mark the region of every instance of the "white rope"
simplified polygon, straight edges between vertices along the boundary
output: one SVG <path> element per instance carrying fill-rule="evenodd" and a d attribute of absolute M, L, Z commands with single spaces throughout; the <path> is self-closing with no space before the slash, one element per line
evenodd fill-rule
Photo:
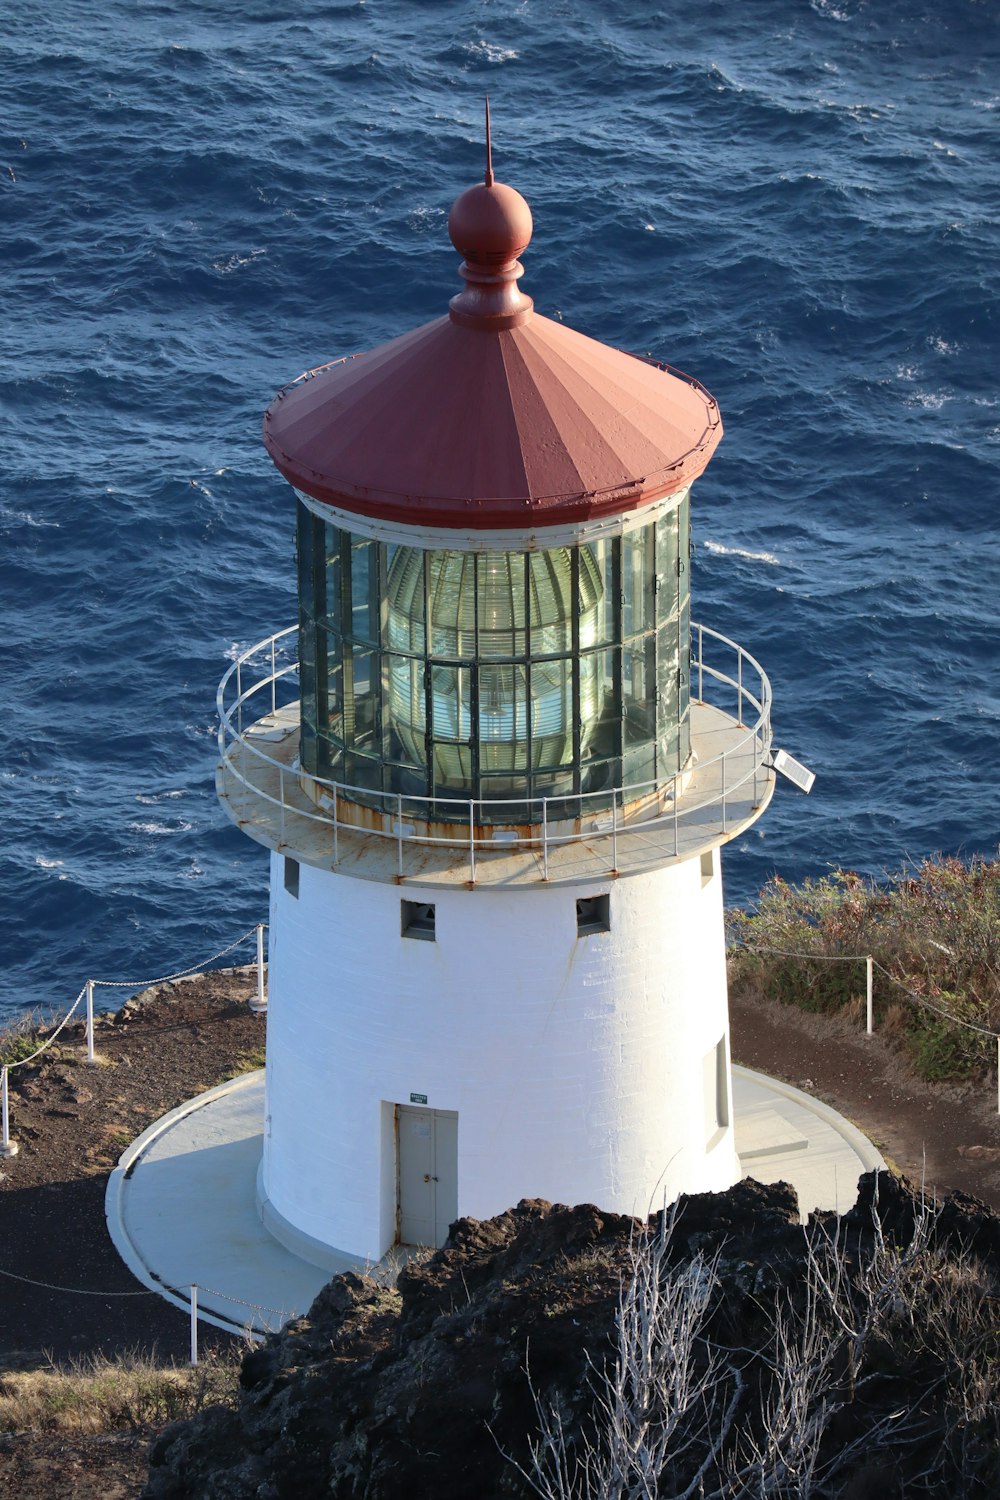
<path fill-rule="evenodd" d="M 88 1295 L 100 1297 L 132 1297 L 161 1295 L 152 1289 L 145 1289 L 137 1291 L 97 1291 L 90 1289 L 73 1288 L 52 1284 L 18 1275 L 0 1268 L 0 1275 L 28 1285 L 48 1290 L 76 1295 Z"/>
<path fill-rule="evenodd" d="M 73 1015 L 86 993 L 86 986 L 80 992 L 67 1014 L 44 1043 L 28 1056 L 4 1065 L 10 1073 L 14 1068 L 27 1064 L 32 1061 L 48 1049 Z"/>
<path fill-rule="evenodd" d="M 95 978 L 91 981 L 95 986 L 128 988 L 133 989 L 149 988 L 155 985 L 171 982 L 199 972 L 236 949 L 257 933 L 256 924 L 238 939 L 210 957 L 185 969 L 159 978 L 142 980 L 116 981 Z"/>
<path fill-rule="evenodd" d="M 749 953 L 768 953 L 792 958 L 850 962 L 866 962 L 868 955 L 834 955 L 815 952 L 798 952 L 756 945 L 739 944 L 740 950 Z"/>
<path fill-rule="evenodd" d="M 912 989 L 894 975 L 872 956 L 872 965 L 882 974 L 918 1004 L 933 1012 L 951 1024 L 1000 1041 L 1000 1037 L 995 1030 L 972 1023 L 953 1014 Z M 792 958 L 850 962 L 867 962 L 870 955 L 833 955 L 814 952 L 797 952 L 764 946 L 741 944 L 739 950 L 750 954 L 765 953 Z"/>
<path fill-rule="evenodd" d="M 282 1320 L 285 1321 L 295 1315 L 284 1309 L 280 1310 L 260 1305 L 240 1298 L 230 1293 L 217 1290 L 199 1283 L 197 1283 L 199 1295 L 203 1293 L 248 1308 L 257 1313 L 269 1313 Z"/>

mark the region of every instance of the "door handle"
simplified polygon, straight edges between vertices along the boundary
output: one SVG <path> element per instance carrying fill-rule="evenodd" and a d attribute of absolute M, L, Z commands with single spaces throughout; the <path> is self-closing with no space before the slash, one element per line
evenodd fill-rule
<path fill-rule="evenodd" d="M 426 1184 L 432 1181 L 436 1182 L 440 1179 L 438 1177 L 430 1174 L 423 1174 L 423 1180 Z"/>

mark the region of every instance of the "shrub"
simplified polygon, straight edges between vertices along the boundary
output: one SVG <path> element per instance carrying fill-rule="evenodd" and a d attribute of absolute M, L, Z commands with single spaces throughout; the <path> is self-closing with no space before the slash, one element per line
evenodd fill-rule
<path fill-rule="evenodd" d="M 845 869 L 793 886 L 776 877 L 764 887 L 752 911 L 734 910 L 728 916 L 733 993 L 755 991 L 811 1011 L 835 1012 L 865 992 L 865 957 L 870 954 L 876 962 L 874 997 L 877 1017 L 902 1007 L 904 1020 L 897 1033 L 924 1078 L 958 1078 L 995 1069 L 995 1036 L 1000 1033 L 1000 859 L 938 857 L 877 882 Z"/>

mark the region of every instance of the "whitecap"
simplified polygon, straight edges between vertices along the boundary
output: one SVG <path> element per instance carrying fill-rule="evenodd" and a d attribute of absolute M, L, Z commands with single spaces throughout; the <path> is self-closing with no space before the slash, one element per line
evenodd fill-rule
<path fill-rule="evenodd" d="M 757 552 L 716 542 L 711 540 L 705 540 L 701 544 L 705 549 L 717 555 L 730 555 L 740 557 L 746 560 L 762 562 L 774 566 L 780 566 L 780 561 L 774 554 L 767 552 Z"/>
<path fill-rule="evenodd" d="M 179 819 L 176 824 L 172 826 L 154 821 L 132 821 L 127 826 L 129 831 L 154 836 L 162 836 L 169 835 L 190 830 L 193 825 L 189 822 Z"/>
<path fill-rule="evenodd" d="M 226 259 L 220 258 L 212 263 L 212 268 L 220 274 L 229 274 L 267 255 L 267 250 L 263 248 L 257 248 L 244 255 L 235 252 Z"/>
<path fill-rule="evenodd" d="M 961 346 L 956 342 L 950 342 L 939 335 L 930 335 L 927 340 L 928 345 L 937 352 L 945 354 L 954 354 L 959 352 Z"/>
<path fill-rule="evenodd" d="M 162 801 L 177 799 L 188 795 L 187 789 L 171 789 L 159 793 L 151 794 L 136 794 L 135 800 L 142 805 L 154 805 Z"/>
<path fill-rule="evenodd" d="M 942 152 L 947 156 L 951 158 L 957 158 L 957 153 L 941 141 L 934 140 L 933 145 L 935 149 Z"/>
<path fill-rule="evenodd" d="M 907 404 L 930 410 L 940 410 L 952 398 L 949 394 L 942 392 L 915 392 L 907 398 Z"/>
<path fill-rule="evenodd" d="M 468 43 L 464 46 L 463 50 L 472 57 L 493 64 L 498 64 L 517 59 L 519 54 L 516 50 L 502 47 L 481 39 L 479 41 Z"/>
<path fill-rule="evenodd" d="M 43 869 L 54 869 L 63 867 L 65 862 L 60 859 L 48 859 L 40 855 L 35 857 L 35 864 Z"/>
<path fill-rule="evenodd" d="M 17 511 L 4 506 L 0 506 L 0 522 L 10 522 L 36 528 L 52 528 L 59 529 L 61 523 L 39 517 L 28 511 Z"/>

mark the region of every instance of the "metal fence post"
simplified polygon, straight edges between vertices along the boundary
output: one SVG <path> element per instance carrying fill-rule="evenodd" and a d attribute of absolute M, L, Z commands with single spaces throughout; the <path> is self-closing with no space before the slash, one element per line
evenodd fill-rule
<path fill-rule="evenodd" d="M 196 1284 L 190 1284 L 190 1363 L 193 1367 L 198 1365 L 198 1289 Z"/>
<path fill-rule="evenodd" d="M 726 771 L 726 752 L 724 749 L 721 754 L 722 804 L 722 829 L 723 833 L 727 833 L 727 794 Z"/>
<path fill-rule="evenodd" d="M 94 1044 L 94 982 L 91 978 L 86 981 L 86 1033 L 87 1053 L 86 1062 L 91 1065 L 96 1063 Z"/>
<path fill-rule="evenodd" d="M 0 1072 L 0 1113 L 2 1113 L 2 1138 L 0 1138 L 0 1158 L 9 1158 L 15 1156 L 19 1150 L 18 1144 L 10 1138 L 9 1127 L 8 1068 L 5 1064 Z"/>
<path fill-rule="evenodd" d="M 397 832 L 397 870 L 399 879 L 403 880 L 403 832 L 402 809 L 402 794 L 397 794 L 396 828 Z"/>
<path fill-rule="evenodd" d="M 256 927 L 257 952 L 256 957 L 257 979 L 257 997 L 249 1002 L 249 1009 L 254 1013 L 259 1014 L 267 1011 L 267 995 L 265 983 L 264 942 L 264 923 L 258 923 Z"/>
<path fill-rule="evenodd" d="M 543 797 L 542 802 L 542 833 L 543 855 L 543 880 L 547 882 L 549 877 L 548 866 L 548 845 L 547 822 L 547 798 Z"/>
<path fill-rule="evenodd" d="M 618 874 L 618 838 L 617 815 L 617 791 L 612 792 L 612 874 Z"/>
<path fill-rule="evenodd" d="M 469 840 L 470 862 L 470 884 L 474 885 L 476 881 L 475 846 L 475 801 L 469 800 Z"/>
<path fill-rule="evenodd" d="M 873 957 L 869 955 L 866 959 L 866 1017 L 867 1033 L 872 1035 L 873 1029 Z"/>

